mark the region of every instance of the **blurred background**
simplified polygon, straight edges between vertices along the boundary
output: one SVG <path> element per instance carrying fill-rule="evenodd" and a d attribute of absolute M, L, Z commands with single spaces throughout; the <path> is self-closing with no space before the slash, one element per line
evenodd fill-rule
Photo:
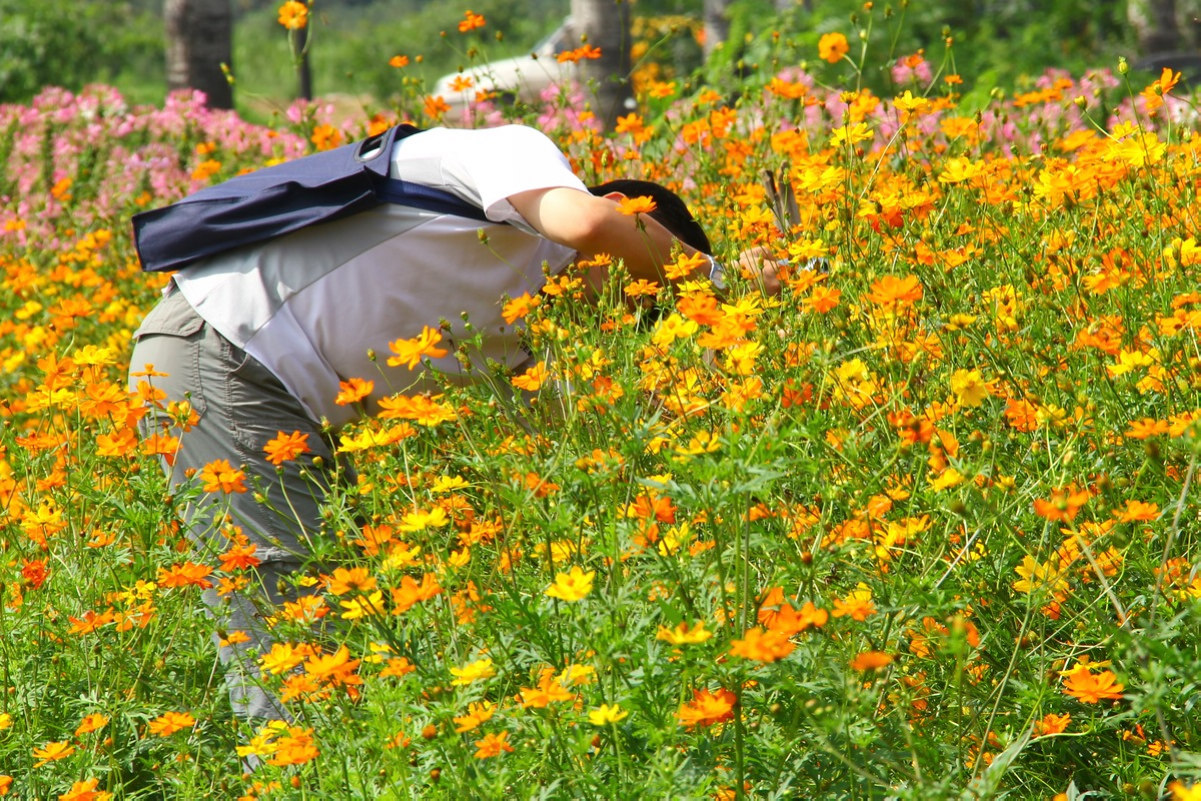
<path fill-rule="evenodd" d="M 861 35 L 874 52 L 868 63 L 881 64 L 880 49 L 895 59 L 924 50 L 930 63 L 944 61 L 947 37 L 955 41 L 946 70 L 963 76 L 965 94 L 975 87 L 1020 90 L 1050 66 L 1080 74 L 1091 68 L 1115 68 L 1119 55 L 1149 72 L 1169 64 L 1189 76 L 1196 70 L 1200 0 L 921 0 L 866 3 L 847 0 L 581 0 L 470 0 L 470 12 L 487 20 L 484 26 L 461 33 L 457 26 L 469 9 L 456 0 L 320 0 L 310 3 L 307 27 L 289 34 L 280 23 L 278 0 L 0 0 L 0 102 L 26 102 L 48 84 L 75 90 L 94 82 L 113 84 L 133 103 L 160 103 L 170 87 L 191 86 L 205 90 L 212 106 L 234 107 L 253 120 L 299 96 L 343 97 L 385 104 L 429 91 L 439 78 L 483 64 L 525 54 L 573 18 L 575 39 L 600 46 L 606 57 L 588 66 L 590 76 L 605 75 L 614 92 L 632 95 L 638 79 L 677 80 L 683 85 L 736 83 L 740 74 L 815 62 L 820 34 L 840 30 L 855 44 Z M 886 66 L 859 78 L 865 85 L 887 93 L 891 79 Z"/>

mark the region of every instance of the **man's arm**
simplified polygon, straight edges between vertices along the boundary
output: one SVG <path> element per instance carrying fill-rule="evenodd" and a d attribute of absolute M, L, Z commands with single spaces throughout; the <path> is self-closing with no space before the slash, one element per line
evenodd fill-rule
<path fill-rule="evenodd" d="M 620 213 L 617 198 L 599 197 L 576 189 L 556 187 L 523 192 L 510 196 L 509 201 L 528 223 L 546 238 L 575 250 L 585 259 L 604 253 L 622 261 L 632 278 L 664 283 L 663 267 L 672 260 L 673 244 L 689 255 L 697 253 L 696 249 L 678 240 L 661 224 L 646 214 L 635 216 Z M 742 258 L 743 265 L 761 271 L 767 292 L 773 294 L 779 290 L 773 266 L 763 267 L 761 263 L 749 264 L 750 259 Z M 689 277 L 701 277 L 709 273 L 707 264 Z"/>
<path fill-rule="evenodd" d="M 647 215 L 630 216 L 621 213 L 616 199 L 595 196 L 587 192 L 560 187 L 524 192 L 509 197 L 509 201 L 528 223 L 548 239 L 576 250 L 585 260 L 603 252 L 623 261 L 627 270 L 634 278 L 663 282 L 662 266 L 671 260 L 672 245 L 677 241 L 667 229 Z M 695 249 L 679 242 L 686 254 L 696 253 Z"/>

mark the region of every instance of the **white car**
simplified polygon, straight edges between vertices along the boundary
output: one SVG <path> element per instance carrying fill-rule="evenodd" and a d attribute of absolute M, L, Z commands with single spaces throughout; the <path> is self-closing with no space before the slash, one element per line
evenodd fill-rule
<path fill-rule="evenodd" d="M 494 93 L 493 103 L 520 102 L 537 103 L 546 87 L 563 83 L 570 83 L 579 79 L 579 67 L 575 61 L 559 62 L 556 57 L 561 53 L 568 52 L 580 46 L 579 36 L 573 33 L 570 19 L 566 19 L 560 27 L 534 46 L 528 55 L 494 61 L 470 67 L 460 72 L 444 76 L 435 83 L 429 95 L 441 97 L 451 107 L 446 117 L 451 121 L 462 118 L 465 111 L 475 105 L 478 92 Z"/>

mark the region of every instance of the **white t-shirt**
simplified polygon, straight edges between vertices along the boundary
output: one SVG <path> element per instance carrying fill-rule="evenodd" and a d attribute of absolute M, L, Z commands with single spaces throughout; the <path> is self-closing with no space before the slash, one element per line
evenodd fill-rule
<path fill-rule="evenodd" d="M 520 344 L 520 329 L 503 323 L 503 299 L 537 292 L 544 282 L 543 264 L 556 274 L 575 258 L 575 251 L 538 236 L 506 199 L 522 191 L 555 187 L 586 189 L 556 146 L 538 130 L 516 125 L 476 130 L 430 129 L 398 141 L 393 153 L 390 175 L 450 192 L 482 208 L 493 224 L 391 204 L 204 260 L 177 272 L 174 280 L 190 304 L 216 330 L 268 367 L 317 420 L 324 418 L 338 426 L 354 418 L 354 409 L 335 404 L 340 382 L 354 377 L 374 381 L 375 390 L 366 403 L 371 410 L 379 399 L 398 392 L 415 393 L 435 387 L 423 370 L 386 366 L 390 341 L 418 336 L 425 325 L 436 329 L 443 320 L 451 324 L 440 345 L 450 353 L 431 360 L 433 368 L 458 380 L 465 379 L 454 349 L 480 335 L 480 346 L 469 349 L 474 363 L 481 367 L 488 359 L 513 368 L 529 357 Z"/>

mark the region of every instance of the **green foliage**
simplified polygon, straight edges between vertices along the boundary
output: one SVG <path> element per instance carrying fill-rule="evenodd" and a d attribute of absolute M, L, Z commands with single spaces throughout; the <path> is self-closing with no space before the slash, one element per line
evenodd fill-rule
<path fill-rule="evenodd" d="M 128 3 L 82 3 L 69 0 L 0 0 L 0 102 L 19 102 L 31 98 L 45 85 L 57 85 L 76 90 L 89 83 L 137 81 L 147 80 L 148 76 L 161 76 L 163 67 L 163 36 L 161 23 L 148 13 L 136 10 Z"/>
<path fill-rule="evenodd" d="M 739 93 L 741 77 L 762 69 L 780 70 L 798 66 L 814 71 L 819 65 L 816 46 L 822 34 L 841 31 L 851 43 L 851 58 L 857 61 L 862 47 L 874 53 L 857 82 L 883 96 L 898 90 L 890 71 L 896 59 L 921 52 L 941 75 L 958 74 L 965 77 L 968 92 L 974 89 L 986 97 L 995 86 L 1010 90 L 1028 88 L 1032 81 L 1052 66 L 1079 75 L 1094 67 L 1115 67 L 1118 55 L 1132 53 L 1133 35 L 1124 20 L 1125 3 L 1038 3 L 1027 0 L 982 0 L 971 5 L 951 0 L 897 0 L 873 3 L 871 10 L 858 0 L 817 0 L 810 4 L 798 3 L 779 15 L 766 0 L 736 0 L 730 5 L 731 36 L 703 71 L 705 84 L 729 87 L 730 94 Z"/>
<path fill-rule="evenodd" d="M 523 54 L 562 22 L 568 4 L 563 0 L 545 0 L 519 5 L 498 0 L 482 0 L 471 7 L 489 21 L 485 28 L 464 38 L 455 28 L 461 9 L 449 14 L 442 3 L 430 3 L 408 9 L 385 3 L 344 4 L 316 3 L 310 22 L 310 57 L 315 93 L 388 100 L 413 91 L 410 87 L 430 84 L 440 76 L 472 63 Z M 238 79 L 236 100 L 241 108 L 261 109 L 261 100 L 284 105 L 295 95 L 294 63 L 283 31 L 276 20 L 275 5 L 241 14 L 235 28 L 234 72 Z M 390 57 L 400 54 L 408 56 L 411 64 L 401 70 L 388 65 Z"/>

